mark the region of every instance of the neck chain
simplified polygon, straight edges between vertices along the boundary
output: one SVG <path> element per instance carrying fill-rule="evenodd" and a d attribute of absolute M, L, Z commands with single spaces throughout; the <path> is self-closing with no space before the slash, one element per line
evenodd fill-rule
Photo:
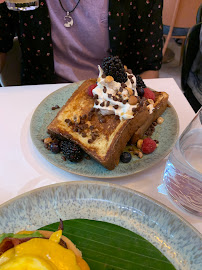
<path fill-rule="evenodd" d="M 78 0 L 78 1 L 75 6 L 71 11 L 67 11 L 63 6 L 61 2 L 61 0 L 59 0 L 59 2 L 62 8 L 66 13 L 66 16 L 64 18 L 65 23 L 64 24 L 65 27 L 68 28 L 72 26 L 73 26 L 73 19 L 70 15 L 70 13 L 71 13 L 75 10 L 78 5 L 80 1 L 81 0 Z"/>

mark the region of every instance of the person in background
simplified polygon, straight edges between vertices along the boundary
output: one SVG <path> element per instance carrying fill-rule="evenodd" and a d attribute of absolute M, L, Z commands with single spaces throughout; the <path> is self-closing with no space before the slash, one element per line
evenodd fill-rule
<path fill-rule="evenodd" d="M 89 78 L 97 77 L 98 71 L 97 66 L 102 63 L 103 58 L 112 55 L 118 55 L 124 64 L 133 71 L 134 74 L 140 74 L 143 79 L 148 78 L 157 78 L 162 59 L 162 10 L 163 0 L 137 0 L 133 1 L 125 0 L 101 0 L 97 1 L 89 0 L 39 0 L 39 6 L 36 10 L 23 12 L 12 11 L 8 10 L 5 3 L 0 3 L 0 68 L 3 69 L 4 62 L 6 61 L 6 53 L 13 47 L 13 39 L 17 34 L 22 53 L 21 84 L 38 84 L 64 82 L 72 82 Z"/>

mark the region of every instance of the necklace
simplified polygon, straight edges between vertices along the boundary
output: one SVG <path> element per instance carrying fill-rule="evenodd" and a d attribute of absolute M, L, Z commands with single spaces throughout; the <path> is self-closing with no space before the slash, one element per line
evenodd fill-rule
<path fill-rule="evenodd" d="M 78 1 L 75 6 L 71 11 L 67 11 L 63 6 L 61 2 L 61 0 L 59 0 L 59 2 L 62 8 L 66 13 L 66 16 L 64 18 L 65 23 L 64 24 L 65 27 L 68 28 L 72 26 L 73 26 L 73 19 L 71 15 L 70 17 L 70 13 L 71 13 L 75 10 L 78 5 L 80 1 L 81 0 L 78 0 Z"/>

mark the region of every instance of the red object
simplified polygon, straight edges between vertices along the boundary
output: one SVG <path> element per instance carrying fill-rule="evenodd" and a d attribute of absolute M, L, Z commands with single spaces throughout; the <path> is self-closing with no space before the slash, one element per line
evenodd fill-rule
<path fill-rule="evenodd" d="M 153 99 L 151 100 L 155 101 L 155 95 L 152 90 L 151 90 L 148 88 L 144 88 L 144 95 L 143 96 L 147 99 Z"/>
<path fill-rule="evenodd" d="M 149 154 L 153 152 L 156 148 L 156 142 L 150 138 L 148 138 L 150 137 L 146 138 L 143 140 L 142 149 L 141 149 L 144 154 Z"/>
<path fill-rule="evenodd" d="M 93 97 L 93 95 L 92 91 L 97 85 L 98 84 L 93 84 L 89 86 L 88 89 L 88 95 L 92 97 Z"/>
<path fill-rule="evenodd" d="M 5 252 L 10 249 L 20 244 L 28 241 L 32 239 L 34 237 L 21 238 L 17 239 L 19 238 L 7 237 L 5 238 L 4 238 L 0 245 L 0 256 Z"/>

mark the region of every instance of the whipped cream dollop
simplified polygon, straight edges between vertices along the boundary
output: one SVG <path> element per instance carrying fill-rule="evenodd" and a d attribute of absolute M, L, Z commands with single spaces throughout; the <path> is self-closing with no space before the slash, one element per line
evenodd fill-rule
<path fill-rule="evenodd" d="M 113 114 L 118 115 L 120 119 L 131 119 L 134 117 L 134 113 L 138 106 L 140 106 L 138 100 L 136 104 L 132 105 L 128 102 L 131 96 L 139 97 L 136 89 L 136 77 L 131 73 L 127 72 L 127 81 L 124 83 L 114 81 L 113 77 L 109 76 L 105 76 L 102 67 L 98 66 L 99 71 L 99 75 L 97 81 L 97 86 L 93 90 L 93 95 L 95 99 L 94 108 L 100 109 L 102 115 L 106 115 Z M 152 111 L 152 108 L 149 110 Z"/>

